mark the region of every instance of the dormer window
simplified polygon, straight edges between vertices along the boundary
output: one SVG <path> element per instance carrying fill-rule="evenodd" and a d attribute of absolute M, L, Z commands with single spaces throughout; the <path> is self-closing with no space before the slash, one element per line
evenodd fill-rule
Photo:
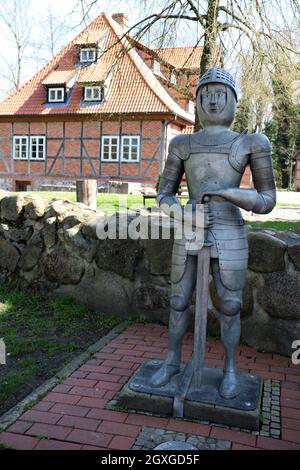
<path fill-rule="evenodd" d="M 65 100 L 65 88 L 63 87 L 59 87 L 51 88 L 53 87 L 49 88 L 48 89 L 48 101 L 49 103 L 60 102 L 64 102 Z"/>
<path fill-rule="evenodd" d="M 160 64 L 158 61 L 154 60 L 153 65 L 153 72 L 157 75 L 161 75 L 161 71 Z"/>
<path fill-rule="evenodd" d="M 175 74 L 173 73 L 171 73 L 170 80 L 172 84 L 176 85 L 177 83 L 177 79 Z"/>
<path fill-rule="evenodd" d="M 87 101 L 95 101 L 99 102 L 103 101 L 104 97 L 104 87 L 102 86 L 85 86 L 84 89 L 84 100 Z"/>
<path fill-rule="evenodd" d="M 96 48 L 82 48 L 80 52 L 80 62 L 84 63 L 89 62 L 95 62 L 96 60 Z"/>

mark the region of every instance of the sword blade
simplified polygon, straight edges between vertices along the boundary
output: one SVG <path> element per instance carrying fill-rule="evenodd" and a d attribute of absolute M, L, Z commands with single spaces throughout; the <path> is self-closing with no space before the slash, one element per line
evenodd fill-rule
<path fill-rule="evenodd" d="M 207 319 L 208 299 L 209 279 L 210 257 L 210 247 L 204 245 L 198 254 L 197 267 L 197 276 L 196 299 L 195 318 L 194 341 L 194 380 L 195 388 L 199 389 L 202 383 L 204 364 L 205 359 L 206 341 Z"/>

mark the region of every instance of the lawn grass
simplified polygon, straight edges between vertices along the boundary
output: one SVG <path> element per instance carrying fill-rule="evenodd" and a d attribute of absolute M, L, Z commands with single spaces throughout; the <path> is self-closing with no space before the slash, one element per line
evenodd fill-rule
<path fill-rule="evenodd" d="M 295 207 L 299 208 L 300 206 L 299 202 L 298 204 L 294 203 L 289 203 L 277 202 L 276 205 L 278 207 Z"/>
<path fill-rule="evenodd" d="M 50 299 L 44 295 L 29 291 L 20 291 L 5 285 L 0 285 L 0 338 L 4 339 L 7 356 L 6 365 L 0 365 L 0 415 L 13 406 L 43 382 L 52 376 L 65 365 L 99 339 L 121 320 L 97 312 L 93 312 L 69 299 Z"/>
<path fill-rule="evenodd" d="M 251 226 L 253 228 L 268 228 L 280 231 L 292 231 L 299 230 L 300 228 L 300 221 L 290 221 L 284 220 L 286 221 L 274 220 L 269 220 L 267 221 L 262 222 L 252 221 L 246 221 L 246 224 Z"/>

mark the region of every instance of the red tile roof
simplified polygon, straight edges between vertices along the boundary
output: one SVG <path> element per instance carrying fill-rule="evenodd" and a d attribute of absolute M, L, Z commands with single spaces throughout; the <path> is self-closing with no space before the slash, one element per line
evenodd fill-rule
<path fill-rule="evenodd" d="M 200 67 L 200 63 L 203 50 L 203 46 L 196 47 L 174 47 L 170 48 L 154 49 L 154 50 L 162 60 L 170 64 L 177 69 L 183 70 L 186 69 L 196 69 L 199 71 Z M 217 65 L 219 65 L 220 59 L 220 47 L 215 48 L 215 55 L 214 59 Z"/>
<path fill-rule="evenodd" d="M 75 75 L 77 71 L 74 68 L 70 70 L 55 70 L 50 73 L 42 82 L 43 85 L 62 85 L 68 83 Z"/>
<path fill-rule="evenodd" d="M 75 39 L 73 43 L 76 45 L 80 46 L 85 45 L 94 45 L 99 43 L 103 36 L 103 33 L 97 29 L 93 30 L 89 28 L 88 30 Z"/>
<path fill-rule="evenodd" d="M 175 67 L 177 69 L 183 69 L 200 68 L 200 62 L 203 49 L 202 45 L 197 47 L 176 47 L 159 49 L 155 49 L 155 51 L 161 59 Z"/>
<path fill-rule="evenodd" d="M 157 113 L 174 114 L 189 122 L 194 122 L 194 117 L 178 105 L 159 81 L 137 52 L 124 37 L 124 29 L 109 15 L 102 13 L 81 33 L 19 90 L 0 104 L 0 116 L 53 115 L 70 115 L 138 113 Z M 75 83 L 73 92 L 66 104 L 44 104 L 46 100 L 46 92 L 44 84 L 61 75 L 65 78 L 65 73 L 74 69 L 78 63 L 78 50 L 77 46 L 91 31 L 94 38 L 97 32 L 100 37 L 106 37 L 106 51 L 97 63 L 82 67 L 77 66 L 77 71 L 81 70 L 79 78 L 80 82 L 105 80 L 108 71 L 113 69 L 113 75 L 109 91 L 103 103 L 86 104 L 82 102 L 82 91 L 79 83 Z"/>

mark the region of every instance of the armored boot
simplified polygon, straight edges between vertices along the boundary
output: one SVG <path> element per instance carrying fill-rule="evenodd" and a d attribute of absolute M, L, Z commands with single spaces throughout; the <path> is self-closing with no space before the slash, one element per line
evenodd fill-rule
<path fill-rule="evenodd" d="M 165 385 L 170 382 L 171 378 L 180 371 L 182 341 L 186 332 L 188 324 L 188 309 L 181 311 L 177 311 L 172 308 L 170 313 L 169 328 L 168 354 L 162 365 L 156 373 L 151 377 L 151 384 L 156 387 L 160 387 Z"/>
<path fill-rule="evenodd" d="M 227 315 L 222 314 L 221 321 L 221 336 L 225 349 L 226 354 L 223 377 L 219 389 L 219 393 L 223 398 L 230 399 L 235 397 L 240 393 L 239 377 L 236 364 L 236 349 L 238 345 L 240 336 L 240 315 L 236 314 L 230 317 Z M 237 307 L 240 308 L 240 303 Z"/>

